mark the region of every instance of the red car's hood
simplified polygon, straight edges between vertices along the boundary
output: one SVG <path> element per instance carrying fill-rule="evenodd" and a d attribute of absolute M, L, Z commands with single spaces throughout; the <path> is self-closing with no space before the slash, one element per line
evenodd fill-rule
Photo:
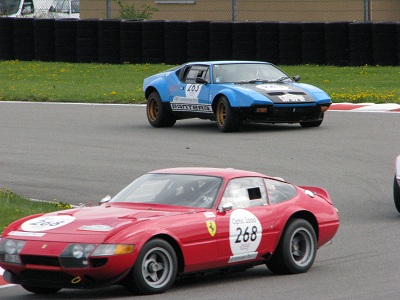
<path fill-rule="evenodd" d="M 22 236 L 28 236 L 34 239 L 48 239 L 52 236 L 57 236 L 64 235 L 65 240 L 69 240 L 73 236 L 93 236 L 97 235 L 99 236 L 112 235 L 114 231 L 118 231 L 125 227 L 134 225 L 150 219 L 160 218 L 168 216 L 188 213 L 190 209 L 181 207 L 173 208 L 164 206 L 160 207 L 152 205 L 109 204 L 105 204 L 101 206 L 66 210 L 47 214 L 21 222 L 16 226 L 7 234 Z"/>

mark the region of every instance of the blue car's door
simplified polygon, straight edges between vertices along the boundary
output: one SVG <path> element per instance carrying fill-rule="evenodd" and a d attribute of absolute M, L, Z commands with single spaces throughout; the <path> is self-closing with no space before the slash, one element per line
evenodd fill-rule
<path fill-rule="evenodd" d="M 171 107 L 174 112 L 187 112 L 204 114 L 205 113 L 212 113 L 211 103 L 209 95 L 210 93 L 208 83 L 196 83 L 196 79 L 200 78 L 205 82 L 210 82 L 209 77 L 209 68 L 205 65 L 191 65 L 182 70 L 183 74 L 181 74 L 181 80 L 176 90 L 170 95 L 173 95 L 171 102 Z"/>

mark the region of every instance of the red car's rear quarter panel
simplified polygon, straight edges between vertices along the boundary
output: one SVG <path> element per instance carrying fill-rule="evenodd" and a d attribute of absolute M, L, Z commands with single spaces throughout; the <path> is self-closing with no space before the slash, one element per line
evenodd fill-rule
<path fill-rule="evenodd" d="M 325 198 L 320 197 L 317 195 L 313 198 L 304 193 L 303 189 L 298 189 L 298 195 L 292 199 L 281 203 L 271 205 L 271 210 L 273 208 L 276 219 L 276 229 L 282 235 L 286 224 L 291 217 L 296 215 L 301 216 L 305 214 L 309 216 L 312 215 L 315 219 L 318 227 L 316 231 L 319 247 L 325 244 L 331 240 L 337 232 L 339 225 L 339 219 L 338 214 L 334 206 L 328 202 Z"/>

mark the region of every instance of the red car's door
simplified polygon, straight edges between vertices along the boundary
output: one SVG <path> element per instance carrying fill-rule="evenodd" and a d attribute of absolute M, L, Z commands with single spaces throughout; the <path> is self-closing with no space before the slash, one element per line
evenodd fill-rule
<path fill-rule="evenodd" d="M 274 229 L 275 220 L 273 212 L 267 204 L 267 198 L 264 184 L 262 179 L 257 177 L 249 177 L 245 178 L 232 179 L 228 184 L 220 204 L 220 209 L 225 205 L 232 205 L 232 210 L 217 213 L 216 224 L 216 231 L 218 255 L 219 261 L 229 264 L 237 262 L 242 262 L 251 261 L 262 255 L 273 250 L 276 244 L 276 233 Z"/>

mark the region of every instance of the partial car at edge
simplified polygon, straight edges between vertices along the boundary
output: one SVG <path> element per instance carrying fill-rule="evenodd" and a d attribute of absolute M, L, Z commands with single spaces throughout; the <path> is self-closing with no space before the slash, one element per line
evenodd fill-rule
<path fill-rule="evenodd" d="M 243 122 L 276 123 L 298 123 L 303 127 L 317 127 L 321 125 L 325 112 L 331 104 L 331 99 L 327 93 L 316 87 L 305 83 L 299 83 L 300 77 L 296 75 L 292 78 L 271 63 L 254 61 L 207 61 L 203 62 L 193 62 L 181 65 L 144 79 L 143 88 L 147 102 L 147 117 L 150 124 L 155 127 L 171 127 L 179 119 L 198 118 L 216 121 L 218 128 L 223 132 L 237 131 Z"/>
<path fill-rule="evenodd" d="M 330 243 L 337 232 L 339 225 L 338 213 L 326 191 L 319 187 L 293 185 L 281 179 L 250 171 L 218 168 L 172 168 L 150 172 L 139 177 L 112 198 L 106 198 L 97 207 L 82 207 L 40 215 L 33 215 L 14 222 L 4 230 L 0 244 L 0 266 L 5 270 L 4 279 L 8 282 L 20 285 L 28 291 L 38 294 L 53 294 L 64 288 L 80 289 L 102 287 L 115 284 L 122 285 L 129 291 L 136 294 L 152 294 L 163 293 L 172 286 L 177 276 L 240 267 L 245 269 L 258 265 L 265 265 L 275 274 L 294 274 L 307 272 L 313 264 L 319 247 Z"/>
<path fill-rule="evenodd" d="M 400 155 L 396 158 L 395 163 L 395 172 L 393 184 L 393 192 L 394 202 L 397 210 L 400 212 Z"/>

